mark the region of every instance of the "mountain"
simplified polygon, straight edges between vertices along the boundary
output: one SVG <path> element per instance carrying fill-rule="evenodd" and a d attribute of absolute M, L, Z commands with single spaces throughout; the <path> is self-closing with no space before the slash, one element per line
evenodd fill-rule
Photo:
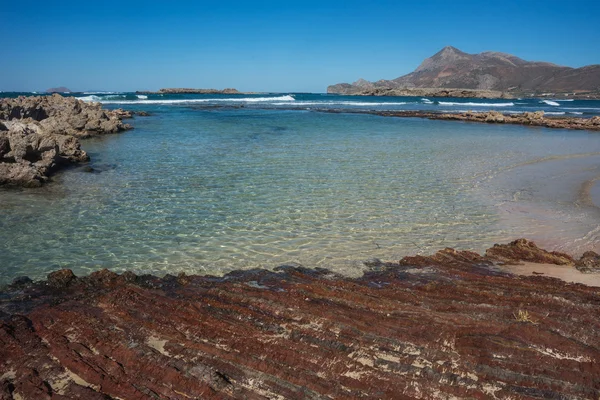
<path fill-rule="evenodd" d="M 329 86 L 328 93 L 351 94 L 385 94 L 388 90 L 433 88 L 442 89 L 457 89 L 507 92 L 515 95 L 551 93 L 555 94 L 578 93 L 600 93 L 600 65 L 593 65 L 577 68 L 561 66 L 547 62 L 527 61 L 513 55 L 499 52 L 484 52 L 477 54 L 470 54 L 448 45 L 431 57 L 424 60 L 418 68 L 413 72 L 395 79 L 371 82 L 361 79 L 352 84 L 345 83 Z"/>

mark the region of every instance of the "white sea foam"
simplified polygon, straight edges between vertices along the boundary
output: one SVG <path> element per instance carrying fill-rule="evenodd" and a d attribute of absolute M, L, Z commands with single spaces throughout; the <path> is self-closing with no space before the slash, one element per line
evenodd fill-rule
<path fill-rule="evenodd" d="M 569 112 L 570 114 L 581 115 L 584 113 L 582 112 Z"/>
<path fill-rule="evenodd" d="M 425 104 L 433 104 L 434 102 L 426 98 L 422 98 L 421 101 Z"/>
<path fill-rule="evenodd" d="M 575 100 L 573 99 L 554 99 L 554 101 L 559 102 L 571 102 Z"/>
<path fill-rule="evenodd" d="M 406 102 L 368 102 L 346 101 L 296 101 L 292 104 L 295 106 L 306 106 L 310 105 L 331 106 L 337 106 L 335 105 L 343 106 L 372 106 L 401 105 L 410 104 Z M 278 102 L 276 103 L 271 103 L 274 105 L 288 105 L 290 103 Z"/>
<path fill-rule="evenodd" d="M 469 102 L 465 103 L 459 102 L 441 102 L 440 100 L 439 104 L 443 106 L 456 106 L 454 105 L 463 106 L 488 107 L 507 107 L 514 106 L 515 104 L 511 102 L 507 103 L 477 103 Z"/>
<path fill-rule="evenodd" d="M 103 91 L 92 91 L 88 92 L 84 92 L 82 93 L 88 95 L 101 94 L 122 94 L 123 92 L 104 91 Z"/>
<path fill-rule="evenodd" d="M 94 95 L 87 95 L 89 96 L 80 97 L 76 97 L 80 100 L 87 102 L 98 102 L 102 99 L 98 96 Z"/>
<path fill-rule="evenodd" d="M 146 95 L 137 95 L 135 96 L 139 99 L 146 99 L 149 97 Z"/>
<path fill-rule="evenodd" d="M 540 103 L 544 103 L 548 105 L 555 106 L 560 106 L 560 104 L 554 101 L 550 100 L 544 100 L 540 101 Z"/>
<path fill-rule="evenodd" d="M 76 97 L 79 99 L 83 101 L 90 102 L 96 102 L 107 103 L 108 101 L 115 100 L 121 100 L 125 102 L 126 102 L 126 95 L 110 95 L 106 96 L 88 95 L 89 96 L 80 97 Z"/>
<path fill-rule="evenodd" d="M 92 99 L 90 100 L 81 99 L 85 101 L 99 101 L 104 104 L 183 104 L 206 103 L 238 103 L 240 102 L 245 103 L 262 102 L 283 101 L 292 102 L 296 100 L 290 95 L 283 95 L 285 96 L 271 97 L 239 98 L 221 98 L 199 99 L 172 99 L 158 100 L 140 99 L 136 100 L 114 99 L 109 99 L 110 95 L 99 100 Z M 99 98 L 96 96 L 90 96 L 93 98 Z"/>
<path fill-rule="evenodd" d="M 545 115 L 562 115 L 566 114 L 566 112 L 544 112 Z"/>

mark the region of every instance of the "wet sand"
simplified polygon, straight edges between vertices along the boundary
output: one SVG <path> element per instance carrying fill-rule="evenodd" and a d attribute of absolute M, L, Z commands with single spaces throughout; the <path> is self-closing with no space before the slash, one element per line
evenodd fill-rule
<path fill-rule="evenodd" d="M 557 278 L 569 283 L 581 283 L 589 286 L 600 287 L 600 274 L 585 274 L 571 266 L 564 266 L 549 264 L 544 264 L 529 262 L 523 262 L 517 265 L 507 265 L 497 266 L 503 271 L 519 275 L 528 276 L 540 276 Z"/>

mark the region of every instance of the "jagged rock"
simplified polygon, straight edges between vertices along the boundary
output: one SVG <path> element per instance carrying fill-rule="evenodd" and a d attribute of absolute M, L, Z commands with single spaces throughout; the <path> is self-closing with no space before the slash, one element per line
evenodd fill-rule
<path fill-rule="evenodd" d="M 566 254 L 558 252 L 549 252 L 536 246 L 534 242 L 523 239 L 518 239 L 506 245 L 497 244 L 486 251 L 486 256 L 491 259 L 506 262 L 510 262 L 515 260 L 520 261 L 525 261 L 539 263 L 544 263 L 560 265 L 574 265 L 574 259 L 570 256 Z"/>
<path fill-rule="evenodd" d="M 499 112 L 493 111 L 489 111 L 485 117 L 485 122 L 504 123 L 505 119 L 504 115 Z"/>
<path fill-rule="evenodd" d="M 34 283 L 33 282 L 29 277 L 25 276 L 19 276 L 21 277 L 14 278 L 10 285 L 11 287 L 18 288 L 26 286 L 27 286 Z"/>
<path fill-rule="evenodd" d="M 63 288 L 69 286 L 73 281 L 77 279 L 72 270 L 68 269 L 62 269 L 57 271 L 50 273 L 47 278 L 48 285 L 55 288 Z"/>
<path fill-rule="evenodd" d="M 544 116 L 544 112 L 542 111 L 538 111 L 534 112 L 524 112 L 522 115 L 523 118 L 530 121 L 538 121 L 543 120 Z"/>
<path fill-rule="evenodd" d="M 600 273 L 600 255 L 592 251 L 588 251 L 583 254 L 583 256 L 575 263 L 575 267 L 580 271 L 584 273 Z"/>
<path fill-rule="evenodd" d="M 0 185 L 35 187 L 42 185 L 54 171 L 67 164 L 85 162 L 89 160 L 87 154 L 82 150 L 78 139 L 101 134 L 115 133 L 132 128 L 119 119 L 127 112 L 115 112 L 103 110 L 99 104 L 90 104 L 72 97 L 65 97 L 55 94 L 51 96 L 21 97 L 13 99 L 0 99 L 0 121 Z"/>

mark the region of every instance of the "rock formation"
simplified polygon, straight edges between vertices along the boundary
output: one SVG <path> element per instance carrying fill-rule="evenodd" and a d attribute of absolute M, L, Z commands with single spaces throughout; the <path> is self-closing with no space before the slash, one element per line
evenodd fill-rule
<path fill-rule="evenodd" d="M 436 120 L 447 120 L 471 122 L 512 124 L 530 126 L 538 126 L 551 128 L 600 131 L 600 117 L 596 116 L 589 118 L 565 117 L 546 117 L 543 111 L 530 112 L 526 112 L 518 114 L 503 114 L 497 111 L 474 112 L 470 111 L 461 113 L 442 113 L 422 111 L 386 111 L 338 110 L 323 109 L 316 111 L 329 112 L 360 113 L 394 117 L 413 117 L 426 118 Z"/>
<path fill-rule="evenodd" d="M 71 93 L 73 92 L 69 89 L 63 86 L 60 87 L 50 88 L 45 91 L 48 93 Z"/>
<path fill-rule="evenodd" d="M 50 175 L 58 169 L 68 164 L 88 161 L 88 156 L 80 147 L 79 139 L 97 135 L 119 132 L 131 128 L 120 120 L 125 112 L 102 110 L 100 103 L 87 103 L 72 97 L 65 97 L 55 94 L 51 96 L 21 97 L 9 99 L 0 99 L 0 185 L 30 187 L 37 187 L 47 181 Z"/>
<path fill-rule="evenodd" d="M 452 97 L 461 97 L 462 90 L 475 91 L 471 97 L 478 97 L 479 91 L 489 91 L 504 92 L 503 97 L 518 97 L 528 95 L 540 95 L 551 93 L 555 96 L 566 95 L 584 97 L 600 97 L 600 65 L 592 65 L 579 68 L 572 68 L 545 62 L 536 62 L 526 61 L 510 54 L 495 52 L 485 52 L 477 54 L 468 54 L 448 45 L 431 57 L 427 59 L 413 72 L 395 79 L 370 82 L 360 79 L 353 84 L 338 84 L 327 87 L 328 93 L 349 94 L 380 95 L 437 96 L 434 88 L 455 89 L 458 95 Z M 431 94 L 421 94 L 418 90 L 411 94 L 403 94 L 405 90 L 430 88 Z"/>
<path fill-rule="evenodd" d="M 49 274 L 47 282 L 33 283 L 23 276 L 0 294 L 0 398 L 40 399 L 61 398 L 102 399 L 200 398 L 205 399 L 316 399 L 335 398 L 356 399 L 466 398 L 529 399 L 533 398 L 596 399 L 600 394 L 600 288 L 568 283 L 543 276 L 521 277 L 498 271 L 497 262 L 517 262 L 523 257 L 529 260 L 571 262 L 570 256 L 546 252 L 524 239 L 493 248 L 484 257 L 472 252 L 445 249 L 432 256 L 407 257 L 398 262 L 382 263 L 359 279 L 339 277 L 326 270 L 287 266 L 271 271 L 259 270 L 235 272 L 221 278 L 206 276 L 137 276 L 129 272 L 118 275 L 105 269 L 80 278 L 67 269 Z"/>
<path fill-rule="evenodd" d="M 181 88 L 163 88 L 156 92 L 152 91 L 136 91 L 137 94 L 242 94 L 237 89 L 231 88 L 227 88 L 222 90 L 214 89 L 203 89 Z"/>

